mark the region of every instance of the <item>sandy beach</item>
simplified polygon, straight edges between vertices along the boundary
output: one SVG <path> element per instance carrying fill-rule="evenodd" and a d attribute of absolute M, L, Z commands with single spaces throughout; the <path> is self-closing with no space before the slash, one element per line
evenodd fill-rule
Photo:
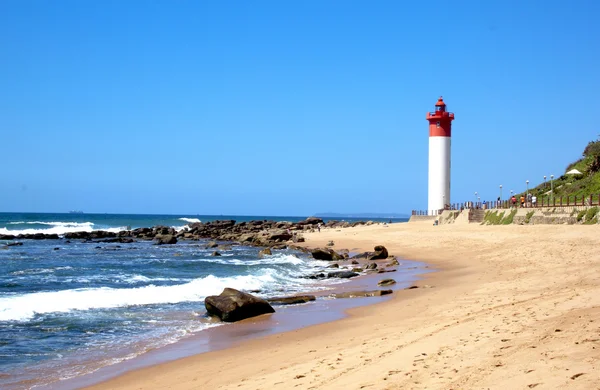
<path fill-rule="evenodd" d="M 513 389 L 600 388 L 600 230 L 595 226 L 542 225 L 528 226 L 433 225 L 426 222 L 365 226 L 307 234 L 306 246 L 317 247 L 333 239 L 336 248 L 354 251 L 372 250 L 374 245 L 385 245 L 391 253 L 403 259 L 425 261 L 438 271 L 424 275 L 417 284 L 420 288 L 400 291 L 388 302 L 350 310 L 347 318 L 298 330 L 251 340 L 224 350 L 206 353 L 134 371 L 91 387 L 95 389 L 270 389 L 274 388 L 323 389 Z M 394 276 L 390 273 L 382 275 L 382 279 Z"/>

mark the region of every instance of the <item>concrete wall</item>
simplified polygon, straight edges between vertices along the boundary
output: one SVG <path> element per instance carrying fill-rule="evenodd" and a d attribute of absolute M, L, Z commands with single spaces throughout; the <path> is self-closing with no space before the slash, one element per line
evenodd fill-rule
<path fill-rule="evenodd" d="M 579 221 L 577 219 L 580 213 L 585 212 L 594 207 L 588 206 L 570 206 L 568 207 L 521 208 L 516 208 L 517 211 L 513 218 L 513 224 L 581 224 L 585 223 L 590 224 L 598 223 L 597 220 L 600 219 L 600 210 L 594 218 L 588 222 L 584 214 Z M 465 223 L 480 223 L 471 221 L 470 215 L 472 211 L 466 209 L 462 211 L 456 210 L 445 210 L 438 218 L 440 224 Z M 508 216 L 513 209 L 487 209 L 478 212 L 498 212 L 498 214 L 504 212 L 504 217 Z M 433 221 L 437 217 L 425 217 Z"/>
<path fill-rule="evenodd" d="M 438 220 L 438 216 L 418 215 L 412 215 L 410 219 L 409 218 L 409 222 L 432 221 L 431 222 L 433 223 L 437 218 Z"/>

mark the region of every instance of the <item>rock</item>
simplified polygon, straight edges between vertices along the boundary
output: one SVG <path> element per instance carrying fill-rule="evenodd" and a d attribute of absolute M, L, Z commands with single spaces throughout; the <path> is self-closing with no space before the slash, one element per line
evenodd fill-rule
<path fill-rule="evenodd" d="M 221 253 L 217 252 L 219 251 L 213 251 L 215 252 L 211 253 L 211 256 L 215 257 L 222 256 Z"/>
<path fill-rule="evenodd" d="M 10 242 L 12 243 L 7 243 L 6 245 L 7 247 L 16 246 L 21 246 L 24 244 L 21 242 Z"/>
<path fill-rule="evenodd" d="M 334 244 L 335 246 L 334 241 L 332 241 L 332 240 L 328 242 L 327 245 L 328 246 L 334 246 Z"/>
<path fill-rule="evenodd" d="M 258 254 L 259 259 L 260 258 L 265 258 L 263 257 L 268 256 L 272 255 L 272 252 L 270 248 L 265 248 L 261 250 L 260 250 Z"/>
<path fill-rule="evenodd" d="M 350 278 L 354 277 L 359 276 L 359 274 L 355 272 L 349 271 L 333 271 L 335 272 L 330 272 L 327 274 L 327 278 Z"/>
<path fill-rule="evenodd" d="M 305 242 L 305 238 L 303 236 L 299 235 L 293 235 L 292 240 L 294 243 L 298 243 Z"/>
<path fill-rule="evenodd" d="M 350 257 L 353 259 L 367 259 L 373 253 L 369 252 L 362 252 L 364 253 L 359 253 L 352 256 Z"/>
<path fill-rule="evenodd" d="M 278 297 L 273 297 L 266 300 L 271 304 L 282 305 L 286 305 L 304 303 L 316 300 L 316 297 L 313 295 L 298 295 L 300 296 Z"/>
<path fill-rule="evenodd" d="M 394 258 L 395 259 L 385 265 L 388 266 L 395 266 L 399 265 L 398 259 Z"/>
<path fill-rule="evenodd" d="M 393 279 L 383 279 L 378 282 L 379 287 L 380 286 L 387 286 L 395 284 L 397 282 Z"/>
<path fill-rule="evenodd" d="M 218 243 L 214 241 L 210 241 L 205 247 L 205 249 L 217 248 L 218 247 Z"/>
<path fill-rule="evenodd" d="M 414 285 L 411 286 L 404 289 L 406 289 L 406 290 L 410 289 L 427 288 L 432 288 L 435 286 L 427 285 L 420 286 Z"/>
<path fill-rule="evenodd" d="M 336 298 L 346 298 L 367 297 L 371 297 L 388 295 L 394 292 L 391 290 L 374 290 L 370 291 L 361 291 L 347 292 L 331 294 L 330 296 Z"/>
<path fill-rule="evenodd" d="M 225 288 L 221 294 L 217 296 L 208 296 L 205 300 L 205 306 L 208 313 L 218 317 L 223 321 L 228 322 L 234 322 L 259 315 L 276 312 L 269 303 L 263 299 L 254 296 L 231 288 Z"/>
<path fill-rule="evenodd" d="M 367 259 L 370 260 L 388 259 L 388 252 L 386 248 L 383 246 L 379 245 L 374 247 L 375 252 L 370 255 Z"/>
<path fill-rule="evenodd" d="M 363 268 L 356 267 L 352 269 L 352 272 L 357 272 L 359 273 L 364 271 Z"/>
<path fill-rule="evenodd" d="M 177 238 L 173 235 L 168 234 L 166 235 L 157 235 L 155 238 L 155 245 L 163 245 L 167 244 L 169 245 L 178 243 L 177 242 Z"/>
<path fill-rule="evenodd" d="M 356 265 L 360 263 L 356 260 L 352 260 L 351 264 Z"/>
<path fill-rule="evenodd" d="M 342 256 L 333 250 L 332 249 L 318 248 L 313 250 L 312 249 L 311 253 L 313 257 L 314 258 L 318 260 L 342 260 L 344 256 Z"/>
<path fill-rule="evenodd" d="M 370 270 L 378 269 L 377 268 L 377 264 L 375 263 L 369 263 L 365 268 L 365 269 Z"/>
<path fill-rule="evenodd" d="M 329 268 L 338 268 L 340 267 L 338 263 L 334 263 L 330 265 Z"/>
<path fill-rule="evenodd" d="M 292 238 L 292 234 L 286 230 L 280 230 L 272 232 L 268 235 L 268 240 L 277 242 L 280 241 L 286 241 Z"/>
<path fill-rule="evenodd" d="M 53 250 L 56 251 L 61 249 L 58 247 L 54 247 Z"/>
<path fill-rule="evenodd" d="M 297 224 L 300 225 L 316 225 L 320 223 L 323 224 L 323 220 L 321 218 L 313 217 L 309 217 L 303 221 L 298 222 Z"/>

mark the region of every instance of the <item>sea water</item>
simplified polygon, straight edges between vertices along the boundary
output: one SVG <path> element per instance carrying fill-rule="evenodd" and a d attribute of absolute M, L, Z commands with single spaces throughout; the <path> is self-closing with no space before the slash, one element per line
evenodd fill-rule
<path fill-rule="evenodd" d="M 341 280 L 329 280 L 318 284 L 305 277 L 329 265 L 292 250 L 274 250 L 272 256 L 260 259 L 258 255 L 259 248 L 235 245 L 218 249 L 222 256 L 212 256 L 213 249 L 205 249 L 206 241 L 181 241 L 175 245 L 156 246 L 146 240 L 129 243 L 97 243 L 60 239 L 56 240 L 18 240 L 24 244 L 0 250 L 0 388 L 26 388 L 78 376 L 139 355 L 143 352 L 173 343 L 190 335 L 220 324 L 206 317 L 203 301 L 206 296 L 219 294 L 226 286 L 253 292 L 262 297 L 278 296 L 330 288 Z M 101 230 L 115 231 L 160 225 L 183 229 L 189 223 L 219 219 L 234 219 L 238 222 L 259 219 L 298 221 L 305 218 L 293 217 L 247 217 L 82 214 L 32 214 L 0 213 L 0 234 L 50 233 L 63 234 L 67 232 Z"/>

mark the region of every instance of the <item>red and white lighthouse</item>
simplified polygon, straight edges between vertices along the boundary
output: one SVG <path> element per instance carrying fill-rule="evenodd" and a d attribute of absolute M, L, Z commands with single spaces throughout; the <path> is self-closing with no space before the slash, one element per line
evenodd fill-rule
<path fill-rule="evenodd" d="M 429 147 L 428 214 L 434 215 L 446 205 L 450 203 L 450 180 L 451 158 L 451 125 L 454 118 L 454 113 L 450 113 L 446 111 L 446 105 L 441 96 L 435 105 L 435 112 L 428 112 L 426 118 L 429 123 Z"/>

